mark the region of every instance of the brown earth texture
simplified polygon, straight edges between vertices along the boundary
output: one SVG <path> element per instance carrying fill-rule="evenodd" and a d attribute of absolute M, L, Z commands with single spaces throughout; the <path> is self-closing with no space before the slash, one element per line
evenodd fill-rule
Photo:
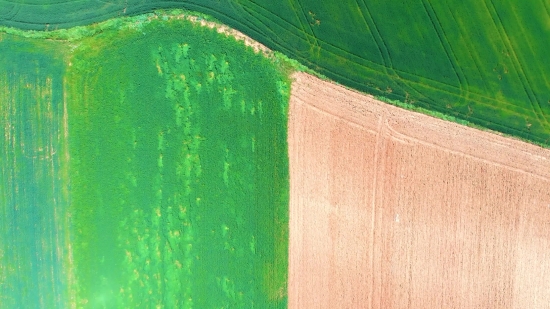
<path fill-rule="evenodd" d="M 513 308 L 550 308 L 550 150 L 498 135 L 459 125 L 395 107 L 303 73 L 296 73 L 292 89 L 289 115 L 290 197 L 290 229 L 289 308 Z"/>

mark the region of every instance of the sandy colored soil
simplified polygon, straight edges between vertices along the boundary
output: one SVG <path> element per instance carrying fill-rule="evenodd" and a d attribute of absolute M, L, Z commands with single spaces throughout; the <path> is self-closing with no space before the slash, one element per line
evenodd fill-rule
<path fill-rule="evenodd" d="M 248 36 L 241 32 L 226 25 L 213 22 L 205 20 L 196 16 L 190 15 L 184 13 L 179 15 L 174 16 L 169 14 L 157 15 L 152 16 L 151 19 L 156 19 L 160 18 L 169 19 L 177 19 L 181 20 L 184 19 L 192 22 L 197 23 L 204 27 L 215 29 L 218 33 L 223 34 L 234 37 L 238 41 L 242 41 L 247 46 L 251 47 L 256 53 L 261 52 L 267 56 L 272 56 L 272 51 L 264 45 L 252 39 Z"/>
<path fill-rule="evenodd" d="M 289 308 L 548 308 L 550 301 L 550 151 L 525 143 L 397 108 L 305 74 L 295 74 L 290 107 L 289 130 L 290 172 L 291 176 L 290 233 Z"/>

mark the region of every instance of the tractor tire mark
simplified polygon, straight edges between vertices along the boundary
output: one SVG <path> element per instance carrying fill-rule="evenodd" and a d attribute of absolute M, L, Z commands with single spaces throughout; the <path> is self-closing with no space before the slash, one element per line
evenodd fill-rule
<path fill-rule="evenodd" d="M 452 67 L 456 77 L 459 82 L 460 90 L 468 92 L 469 86 L 465 76 L 460 67 L 457 63 L 457 59 L 452 47 L 448 41 L 447 37 L 444 30 L 441 25 L 436 13 L 430 3 L 426 0 L 421 0 L 422 4 L 425 11 L 428 16 L 433 27 L 436 32 L 441 45 L 445 51 L 446 56 Z"/>
<path fill-rule="evenodd" d="M 259 24 L 261 24 L 270 35 L 266 35 L 266 32 L 260 30 L 257 32 L 266 37 L 271 37 L 270 42 L 271 40 L 272 45 L 276 46 L 279 50 L 283 50 L 288 49 L 281 44 L 276 42 L 289 42 L 288 38 L 286 39 L 281 38 L 278 34 L 271 30 L 273 27 L 268 25 L 257 17 L 257 15 L 264 16 L 257 11 L 256 11 L 251 8 L 247 8 L 243 6 L 243 10 L 249 15 L 250 19 L 255 20 Z M 296 40 L 304 42 L 306 45 L 310 45 L 305 41 L 303 36 L 298 35 L 292 31 L 288 31 L 288 35 L 293 36 Z M 296 52 L 308 52 L 305 50 L 296 50 Z M 280 26 L 283 28 L 285 27 Z"/>
<path fill-rule="evenodd" d="M 505 46 L 507 53 L 512 56 L 511 59 L 515 70 L 522 84 L 522 86 L 529 100 L 534 113 L 539 121 L 548 124 L 548 122 L 532 89 L 532 87 L 524 72 L 523 68 L 520 63 L 514 50 L 508 35 L 500 17 L 492 0 L 488 0 L 490 7 L 485 0 L 484 2 L 485 6 L 492 18 L 493 22 L 499 33 L 499 35 Z M 542 115 L 542 119 L 540 118 Z"/>
<path fill-rule="evenodd" d="M 478 57 L 475 57 L 470 48 L 467 48 L 468 54 L 470 57 L 475 66 L 477 71 L 479 74 L 483 83 L 485 89 L 489 90 L 490 89 L 488 84 L 486 80 L 486 76 L 485 75 L 481 69 L 481 66 L 477 58 Z M 458 20 L 457 20 L 455 12 L 452 10 L 450 6 L 447 6 L 448 9 L 451 16 L 456 24 L 458 24 Z"/>
<path fill-rule="evenodd" d="M 242 7 L 247 13 L 250 17 L 254 18 L 259 21 L 260 20 L 249 11 L 251 11 L 269 20 L 274 22 L 273 17 L 280 21 L 280 22 L 276 24 L 282 28 L 291 28 L 303 35 L 301 36 L 293 32 L 293 35 L 301 40 L 307 39 L 308 45 L 312 45 L 311 39 L 316 39 L 314 36 L 307 32 L 304 28 L 302 20 L 297 16 L 296 16 L 299 20 L 301 25 L 302 25 L 301 29 L 292 24 L 286 20 L 273 13 L 261 6 L 255 3 L 251 2 L 247 2 L 248 6 L 242 5 Z M 261 22 L 267 29 L 271 29 L 268 25 L 263 22 Z M 270 31 L 276 38 L 277 36 L 274 31 Z"/>
<path fill-rule="evenodd" d="M 545 9 L 548 16 L 550 17 L 550 9 L 548 1 L 541 0 L 542 3 Z"/>
<path fill-rule="evenodd" d="M 391 63 L 388 58 L 386 54 L 382 50 L 382 46 L 380 40 L 380 35 L 376 36 L 375 33 L 376 29 L 373 26 L 367 19 L 364 14 L 360 4 L 359 5 L 359 0 L 356 0 L 357 6 L 359 8 L 359 12 L 364 21 L 366 26 L 370 29 L 375 42 L 376 42 L 376 48 L 377 48 L 381 58 L 384 63 L 384 66 L 387 68 L 391 67 Z"/>
<path fill-rule="evenodd" d="M 428 84 L 411 81 L 406 81 L 412 85 L 407 86 L 413 89 L 418 93 L 425 98 L 425 103 L 432 105 L 430 109 L 442 112 L 443 113 L 447 113 L 434 104 L 438 100 L 432 100 L 422 92 L 416 89 L 413 85 L 417 85 L 418 87 L 422 87 L 445 93 L 449 95 L 459 97 L 459 95 L 448 92 L 432 86 Z M 526 132 L 515 129 L 503 126 L 495 122 L 480 118 L 471 116 L 467 119 L 474 120 L 478 120 L 477 124 L 478 123 L 488 123 L 493 124 L 494 127 L 504 128 L 518 133 L 524 133 Z M 357 81 L 351 79 L 341 74 L 331 71 L 327 71 L 332 75 L 351 84 L 360 85 Z M 476 104 L 485 106 L 490 108 L 494 108 L 494 105 L 489 104 L 478 101 L 474 101 Z M 519 115 L 514 111 L 501 108 L 499 110 L 505 110 L 511 115 Z M 406 98 L 404 95 L 395 94 L 395 96 L 405 100 Z M 374 88 L 366 86 L 373 90 L 378 90 Z M 459 115 L 463 115 L 460 112 Z M 463 118 L 466 119 L 466 117 Z"/>
<path fill-rule="evenodd" d="M 505 27 L 495 6 L 493 0 L 489 0 L 501 26 L 506 39 L 509 46 L 509 49 L 513 56 L 513 59 L 516 63 L 519 69 L 517 74 L 525 81 L 527 90 L 529 91 L 528 96 L 529 94 L 531 100 L 537 104 L 533 104 L 537 108 L 545 123 L 548 124 L 547 118 L 544 112 L 541 107 L 540 103 L 535 94 L 534 89 L 529 79 L 521 62 L 520 62 L 515 50 L 512 45 L 512 41 L 510 39 Z"/>
<path fill-rule="evenodd" d="M 302 15 L 303 17 L 303 14 L 299 14 L 298 11 L 300 10 L 296 8 L 296 3 L 293 1 L 289 1 L 290 5 L 291 5 L 296 17 L 300 24 L 302 33 L 304 34 L 308 41 L 308 44 L 311 46 L 315 45 L 314 44 L 310 39 L 310 35 L 314 35 L 313 34 L 308 32 L 305 25 L 304 24 L 304 20 L 299 16 Z M 306 20 L 306 24 L 307 22 L 307 17 Z M 301 8 L 300 11 L 302 11 Z"/>
<path fill-rule="evenodd" d="M 371 30 L 371 32 L 377 44 L 377 46 L 385 63 L 385 71 L 388 76 L 393 77 L 393 81 L 399 86 L 400 86 L 401 90 L 407 94 L 414 92 L 418 95 L 418 98 L 424 97 L 428 99 L 426 96 L 419 92 L 413 87 L 407 84 L 406 82 L 393 67 L 392 60 L 389 51 L 389 49 L 386 44 L 383 37 L 380 32 L 371 12 L 365 0 L 360 0 L 363 6 L 363 10 L 358 0 L 357 0 L 357 4 L 358 4 L 361 15 Z M 405 100 L 406 102 L 408 100 L 406 95 Z"/>
<path fill-rule="evenodd" d="M 10 3 L 12 5 L 7 11 L 0 14 L 0 20 L 11 20 L 18 14 L 21 9 L 20 4 L 16 3 L 6 2 L 9 7 Z"/>
<path fill-rule="evenodd" d="M 331 43 L 322 40 L 318 40 L 328 47 L 338 51 L 339 52 L 349 56 L 344 59 L 358 65 L 363 67 L 358 61 L 354 61 L 351 59 L 355 58 L 359 59 L 363 62 L 371 64 L 371 69 L 377 70 L 376 67 L 382 67 L 381 69 L 379 68 L 378 71 L 383 71 L 387 68 L 379 64 L 343 49 Z M 426 81 L 429 81 L 431 84 L 440 85 L 450 88 L 456 89 L 458 94 L 461 90 L 459 87 L 439 81 L 422 76 L 412 73 L 403 71 L 396 69 L 392 69 L 396 74 L 398 78 L 405 80 L 400 74 L 404 74 L 408 75 L 415 76 Z M 489 101 L 493 101 L 501 103 L 503 105 L 507 105 L 512 106 L 517 109 L 517 106 L 503 101 L 499 101 L 493 98 L 489 97 L 479 94 L 470 92 L 470 94 L 475 95 Z M 323 51 L 329 54 L 338 58 L 342 58 L 342 55 L 336 52 L 328 50 L 327 48 L 323 48 Z M 457 94 L 432 86 L 429 87 L 440 92 L 444 92 L 453 95 L 457 95 Z M 480 101 L 476 104 L 492 107 L 492 105 Z M 346 77 L 342 79 L 358 84 L 358 81 L 355 81 Z M 327 70 L 333 74 L 343 77 L 343 75 Z M 503 110 L 510 111 L 505 109 Z"/>
<path fill-rule="evenodd" d="M 311 25 L 307 20 L 307 16 L 303 7 L 299 0 L 296 0 L 296 3 L 299 7 L 303 17 L 305 19 L 309 32 L 313 39 L 313 43 L 311 45 L 311 51 L 312 55 L 316 53 L 318 58 L 319 57 L 320 51 L 320 47 L 318 38 L 317 38 Z M 302 21 L 301 22 L 302 26 L 304 25 Z"/>
<path fill-rule="evenodd" d="M 374 37 L 379 36 L 381 45 L 379 43 L 379 48 L 387 54 L 387 60 L 390 64 L 385 67 L 388 71 L 388 75 L 393 76 L 398 80 L 395 81 L 401 83 L 402 79 L 406 81 L 400 74 L 405 73 L 411 75 L 417 76 L 419 78 L 432 82 L 432 83 L 443 84 L 447 86 L 455 88 L 459 91 L 461 90 L 460 88 L 450 84 L 445 83 L 412 73 L 407 72 L 393 68 L 391 61 L 391 57 L 388 50 L 387 46 L 384 41 L 381 35 L 369 9 L 367 5 L 364 0 L 362 0 L 365 10 L 362 15 L 369 18 L 372 22 L 370 23 L 366 20 L 367 24 L 375 31 L 372 32 Z M 480 93 L 474 92 L 468 89 L 466 92 L 473 95 L 485 100 L 489 100 L 497 102 L 502 105 L 507 105 L 512 107 L 517 108 L 517 106 L 513 104 L 506 102 L 497 100 L 491 97 L 489 97 Z M 413 87 L 409 85 L 405 82 L 406 83 L 402 83 L 403 88 L 409 88 L 414 91 L 419 91 Z M 475 62 L 476 68 L 481 72 L 478 62 Z M 451 62 L 452 65 L 460 69 L 460 68 L 456 63 Z M 464 76 L 462 80 L 466 80 L 465 84 L 467 84 L 466 78 Z M 454 52 L 451 47 L 451 52 L 454 56 Z M 462 71 L 460 75 L 465 76 Z M 343 52 L 347 52 L 344 49 Z M 487 106 L 491 106 L 489 103 Z M 456 59 L 456 56 L 453 57 Z M 356 55 L 358 57 L 363 58 Z M 393 73 L 392 75 L 389 74 Z"/>
<path fill-rule="evenodd" d="M 351 59 L 345 59 L 362 67 L 365 66 L 359 63 L 361 62 L 370 64 L 370 69 L 382 71 L 388 68 L 377 63 L 345 50 L 335 45 L 321 39 L 317 39 L 319 43 L 331 47 L 339 52 L 330 51 L 325 48 L 323 51 L 334 57 L 342 58 L 342 55 L 347 55 L 358 60 L 354 61 Z M 484 95 L 480 93 L 470 91 L 469 93 L 474 96 L 484 100 L 473 100 L 477 104 L 488 107 L 492 107 L 495 105 L 485 103 L 485 101 L 499 103 L 503 110 L 515 114 L 517 110 L 529 110 L 522 107 Z M 415 76 L 423 80 L 428 81 L 435 86 L 427 85 L 422 85 L 423 86 L 455 96 L 456 94 L 439 88 L 435 85 L 440 85 L 456 89 L 460 91 L 459 87 L 428 78 L 411 73 L 391 68 L 400 80 L 406 80 L 408 85 L 410 83 L 421 85 L 420 83 L 408 80 L 399 75 L 403 74 Z M 287 21 L 268 11 L 270 17 L 275 17 L 282 22 L 277 24 L 284 29 L 290 27 L 300 32 L 300 29 Z M 265 18 L 272 19 L 267 16 L 249 7 L 247 13 L 268 29 L 272 28 L 253 15 L 249 10 L 251 10 L 257 14 Z M 341 76 L 342 79 L 357 85 L 364 85 L 358 81 L 343 77 L 343 75 L 327 70 L 333 74 Z M 273 40 L 272 45 L 277 46 L 281 50 L 292 51 Z M 315 63 L 302 57 L 301 61 L 315 66 Z M 302 37 L 292 32 L 288 32 L 299 40 L 303 40 Z M 251 2 L 254 5 L 264 11 L 266 9 Z M 272 30 L 273 37 L 278 37 Z M 236 23 L 243 25 L 239 22 L 234 19 Z M 285 42 L 279 37 L 280 42 Z M 306 37 L 310 36 L 306 32 Z M 508 106 L 514 109 L 506 108 Z M 264 33 L 260 31 L 259 33 Z"/>

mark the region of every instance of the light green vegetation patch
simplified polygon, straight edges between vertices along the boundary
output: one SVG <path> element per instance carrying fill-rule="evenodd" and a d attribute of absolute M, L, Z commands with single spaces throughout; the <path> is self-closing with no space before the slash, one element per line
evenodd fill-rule
<path fill-rule="evenodd" d="M 91 29 L 77 28 L 75 32 L 53 33 L 52 37 L 66 36 L 66 40 L 31 39 L 4 33 L 0 47 L 18 54 L 27 47 L 40 58 L 28 70 L 15 66 L 22 59 L 1 62 L 0 88 L 11 90 L 0 97 L 0 107 L 3 113 L 2 166 L 1 208 L 4 213 L 1 239 L 14 239 L 0 247 L 1 270 L 0 277 L 2 307 L 42 307 L 44 295 L 53 295 L 45 307 L 119 308 L 285 308 L 287 303 L 288 233 L 288 164 L 286 127 L 290 82 L 287 75 L 290 66 L 283 60 L 268 58 L 232 38 L 185 20 L 139 16 L 96 25 Z M 14 270 L 19 265 L 34 265 L 26 260 L 16 261 L 17 256 L 27 254 L 38 259 L 52 251 L 53 244 L 61 248 L 53 261 L 40 261 L 52 272 L 43 274 L 31 266 L 27 272 L 52 282 L 43 288 Z M 63 241 L 58 243 L 30 227 L 36 220 L 50 220 L 54 211 L 57 224 L 45 222 L 43 228 Z M 22 219 L 19 230 L 29 230 L 27 238 L 11 238 L 18 228 L 11 225 L 15 215 L 31 212 L 35 217 Z M 32 173 L 39 173 L 33 200 L 28 200 L 21 187 L 33 184 Z M 16 241 L 23 241 L 24 246 L 14 250 Z M 25 148 L 16 145 L 25 137 Z"/>

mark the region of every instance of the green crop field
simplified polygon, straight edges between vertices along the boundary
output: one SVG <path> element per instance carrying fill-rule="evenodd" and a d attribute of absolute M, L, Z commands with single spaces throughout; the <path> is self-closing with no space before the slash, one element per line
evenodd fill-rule
<path fill-rule="evenodd" d="M 356 89 L 449 116 L 537 143 L 548 146 L 550 134 L 550 94 L 547 74 L 550 64 L 545 58 L 550 42 L 547 38 L 550 19 L 550 3 L 538 0 L 523 1 L 423 0 L 399 1 L 364 0 L 326 1 L 300 0 L 270 1 L 231 0 L 149 1 L 136 0 L 114 1 L 60 1 L 46 0 L 39 5 L 29 1 L 17 2 L 2 0 L 0 4 L 0 24 L 27 29 L 48 30 L 86 24 L 117 16 L 145 12 L 160 8 L 179 7 L 206 13 L 242 31 L 271 48 L 282 52 L 334 80 Z"/>
<path fill-rule="evenodd" d="M 63 149 L 65 145 L 63 138 L 63 88 L 62 84 L 64 67 L 63 60 L 55 55 L 62 49 L 56 42 L 31 41 L 12 36 L 0 35 L 0 44 L 0 139 L 0 308 L 35 308 L 39 307 L 62 308 L 67 299 L 65 291 L 68 275 L 64 262 L 68 255 L 67 195 L 66 186 L 57 180 L 67 172 L 63 165 Z"/>
<path fill-rule="evenodd" d="M 2 34 L 0 41 L 0 110 L 2 117 L 0 172 L 0 308 L 285 308 L 287 300 L 288 208 L 288 161 L 286 137 L 286 114 L 290 88 L 287 64 L 255 52 L 249 47 L 212 29 L 170 16 L 146 15 L 60 33 L 41 34 L 42 38 L 25 38 L 20 35 Z M 71 40 L 51 40 L 61 35 Z"/>

